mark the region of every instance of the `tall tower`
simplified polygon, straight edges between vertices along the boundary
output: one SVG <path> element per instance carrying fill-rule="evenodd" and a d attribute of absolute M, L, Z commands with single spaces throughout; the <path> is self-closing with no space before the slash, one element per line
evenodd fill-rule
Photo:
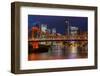
<path fill-rule="evenodd" d="M 71 25 L 70 30 L 71 35 L 73 35 L 73 36 L 78 34 L 78 27 L 72 26 Z"/>
<path fill-rule="evenodd" d="M 46 24 L 42 24 L 41 27 L 41 31 L 46 32 L 47 28 L 47 25 Z"/>
<path fill-rule="evenodd" d="M 70 28 L 69 21 L 66 20 L 65 23 L 66 23 L 65 28 L 65 32 L 68 36 L 70 33 Z"/>
<path fill-rule="evenodd" d="M 56 28 L 53 28 L 52 30 L 52 34 L 56 34 Z"/>

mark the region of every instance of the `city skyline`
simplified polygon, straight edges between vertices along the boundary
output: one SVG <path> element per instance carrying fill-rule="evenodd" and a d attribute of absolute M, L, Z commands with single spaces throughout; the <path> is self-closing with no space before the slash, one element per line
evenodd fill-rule
<path fill-rule="evenodd" d="M 66 21 L 68 21 L 70 26 L 78 27 L 79 28 L 81 32 L 87 32 L 88 23 L 86 22 L 88 22 L 88 18 L 86 17 L 75 17 L 61 16 L 53 16 L 39 15 L 28 15 L 28 29 L 30 30 L 34 25 L 39 24 L 39 25 L 43 24 L 47 24 L 47 26 L 49 29 L 56 28 L 56 30 L 58 33 L 65 34 L 65 31 L 64 30 L 67 25 L 68 27 L 68 24 L 66 24 Z"/>

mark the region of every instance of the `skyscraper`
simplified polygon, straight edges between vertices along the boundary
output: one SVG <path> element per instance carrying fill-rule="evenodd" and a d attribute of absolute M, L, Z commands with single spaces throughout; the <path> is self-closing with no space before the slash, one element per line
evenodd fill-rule
<path fill-rule="evenodd" d="M 66 20 L 65 23 L 66 23 L 65 28 L 65 34 L 69 35 L 70 33 L 70 28 L 69 21 Z"/>
<path fill-rule="evenodd" d="M 72 26 L 70 28 L 70 34 L 73 35 L 77 35 L 78 33 L 78 27 Z"/>
<path fill-rule="evenodd" d="M 56 28 L 52 28 L 52 34 L 56 34 Z"/>
<path fill-rule="evenodd" d="M 45 24 L 41 24 L 41 31 L 45 33 L 47 29 L 47 25 Z"/>

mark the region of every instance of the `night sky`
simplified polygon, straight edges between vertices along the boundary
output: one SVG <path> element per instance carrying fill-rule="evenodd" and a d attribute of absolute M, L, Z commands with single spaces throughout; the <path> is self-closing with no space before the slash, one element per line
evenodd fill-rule
<path fill-rule="evenodd" d="M 81 32 L 89 30 L 88 29 L 88 18 L 86 17 L 75 17 L 71 16 L 73 17 L 69 16 L 54 16 L 40 15 L 28 15 L 28 28 L 30 31 L 31 27 L 32 27 L 37 24 L 47 24 L 49 29 L 56 28 L 57 33 L 65 34 L 63 33 L 65 33 L 64 29 L 66 28 L 64 27 L 68 25 L 65 23 L 65 21 L 69 21 L 69 25 L 72 26 L 78 27 L 79 28 Z"/>

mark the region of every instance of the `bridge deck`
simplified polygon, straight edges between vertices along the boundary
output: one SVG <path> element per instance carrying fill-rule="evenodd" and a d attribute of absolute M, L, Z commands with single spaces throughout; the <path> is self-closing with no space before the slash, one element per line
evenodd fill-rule
<path fill-rule="evenodd" d="M 39 41 L 39 42 L 44 41 L 87 41 L 87 39 L 29 39 L 28 41 L 30 42 Z"/>

